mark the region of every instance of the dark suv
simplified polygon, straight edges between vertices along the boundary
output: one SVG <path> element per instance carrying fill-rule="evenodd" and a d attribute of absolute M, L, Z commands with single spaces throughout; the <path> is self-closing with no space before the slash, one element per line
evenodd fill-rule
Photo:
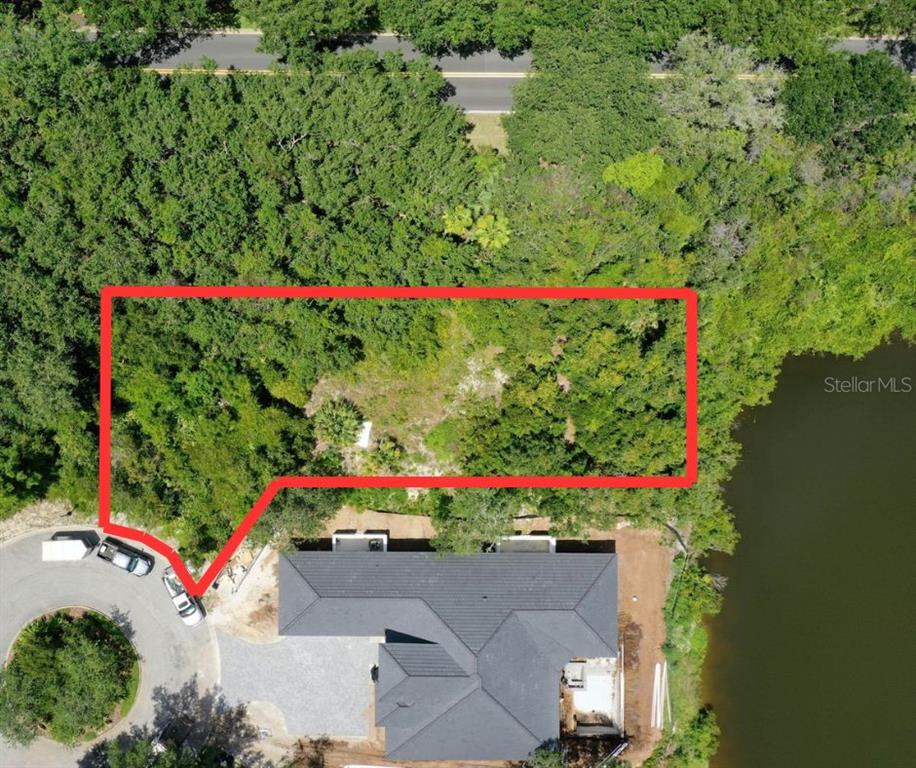
<path fill-rule="evenodd" d="M 152 570 L 154 563 L 153 558 L 144 552 L 129 545 L 119 540 L 109 536 L 100 543 L 97 553 L 99 557 L 124 570 L 136 576 L 145 576 Z"/>

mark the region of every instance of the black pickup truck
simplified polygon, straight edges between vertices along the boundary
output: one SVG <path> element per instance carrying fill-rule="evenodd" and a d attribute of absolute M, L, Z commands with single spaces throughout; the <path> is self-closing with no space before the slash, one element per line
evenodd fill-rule
<path fill-rule="evenodd" d="M 147 554 L 119 540 L 109 536 L 100 543 L 97 553 L 99 557 L 124 570 L 136 576 L 145 576 L 152 570 L 154 563 L 153 559 Z"/>

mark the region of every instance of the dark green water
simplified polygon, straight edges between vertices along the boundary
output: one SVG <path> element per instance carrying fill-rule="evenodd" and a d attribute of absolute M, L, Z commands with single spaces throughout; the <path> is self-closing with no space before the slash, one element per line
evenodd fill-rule
<path fill-rule="evenodd" d="M 705 670 L 706 696 L 716 711 L 722 731 L 721 746 L 713 768 L 815 768 L 916 766 L 916 379 L 916 348 L 897 343 L 882 347 L 858 362 L 848 358 L 810 357 L 787 359 L 771 404 L 745 413 L 738 434 L 744 453 L 726 493 L 742 538 L 734 557 L 711 560 L 709 569 L 729 576 L 723 612 L 710 623 L 710 649 Z M 910 376 L 911 393 L 879 391 L 852 393 L 829 392 L 828 376 L 848 382 L 895 378 L 899 389 Z"/>

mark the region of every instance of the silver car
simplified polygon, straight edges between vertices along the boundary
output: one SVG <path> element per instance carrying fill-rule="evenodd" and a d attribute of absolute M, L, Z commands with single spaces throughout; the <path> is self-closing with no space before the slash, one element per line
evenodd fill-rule
<path fill-rule="evenodd" d="M 181 582 L 175 573 L 173 568 L 168 567 L 163 574 L 162 579 L 171 600 L 184 624 L 191 626 L 200 623 L 204 617 L 203 609 L 198 600 L 188 595 Z"/>

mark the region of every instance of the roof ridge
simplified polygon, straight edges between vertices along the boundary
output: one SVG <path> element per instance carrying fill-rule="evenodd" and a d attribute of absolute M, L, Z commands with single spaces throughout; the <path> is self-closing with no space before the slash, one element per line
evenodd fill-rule
<path fill-rule="evenodd" d="M 521 622 L 528 633 L 534 640 L 540 654 L 543 656 L 540 646 L 537 642 L 537 636 L 542 637 L 565 650 L 569 651 L 568 645 L 560 641 L 554 636 L 540 628 L 525 615 L 535 613 L 569 614 L 581 619 L 575 610 L 565 609 L 551 609 L 553 610 L 523 611 L 517 611 L 519 621 Z M 590 627 L 589 630 L 593 632 Z"/>
<path fill-rule="evenodd" d="M 423 597 L 386 597 L 379 600 L 413 603 L 423 606 L 429 614 L 432 620 L 448 639 L 460 646 L 464 653 L 470 657 L 470 670 L 465 670 L 465 664 L 440 641 L 427 641 L 443 648 L 453 660 L 467 675 L 476 674 L 476 660 L 477 652 L 470 648 L 455 631 Z M 333 600 L 351 600 L 355 598 L 341 597 L 327 597 L 319 595 L 313 602 L 278 630 L 278 635 L 282 633 L 300 620 L 322 602 Z"/>
<path fill-rule="evenodd" d="M 476 673 L 476 663 L 477 651 L 474 651 L 455 630 L 438 612 L 425 597 L 416 597 L 408 599 L 415 599 L 423 603 L 436 618 L 461 645 L 471 654 L 474 659 L 474 673 Z"/>
<path fill-rule="evenodd" d="M 579 605 L 591 591 L 601 577 L 610 566 L 610 565 L 616 561 L 616 553 L 612 553 L 610 558 L 601 569 L 580 598 L 576 603 L 575 608 Z"/>
<path fill-rule="evenodd" d="M 602 645 L 613 651 L 604 638 L 602 638 L 596 629 L 575 609 L 571 610 L 554 609 L 549 612 L 560 613 L 567 613 L 576 618 L 585 628 L 591 635 L 595 639 Z M 568 647 L 554 638 L 549 634 L 535 624 L 524 623 L 528 626 L 535 630 L 540 634 L 568 650 Z M 519 614 L 542 612 L 540 611 L 518 611 Z"/>
<path fill-rule="evenodd" d="M 536 739 L 541 739 L 538 735 L 533 733 L 508 707 L 486 688 L 484 678 L 481 676 L 481 690 L 501 708 L 526 731 Z M 532 638 L 540 658 L 546 659 L 536 639 L 532 636 L 531 627 L 528 623 L 522 620 L 517 614 L 526 612 L 524 611 L 512 611 L 506 620 L 512 617 L 515 617 L 525 632 Z M 541 632 L 539 633 L 544 636 L 549 640 L 559 646 L 566 647 L 545 633 Z M 558 613 L 576 613 L 568 609 L 554 609 Z M 486 648 L 486 644 L 481 649 L 481 653 Z M 500 624 L 501 628 L 505 621 Z"/>
<path fill-rule="evenodd" d="M 278 624 L 278 635 L 280 635 L 288 628 L 297 621 L 316 604 L 323 598 L 296 566 L 291 559 L 283 555 L 283 558 L 311 592 L 315 594 L 315 598 L 301 611 L 288 621 L 281 627 Z M 279 569 L 278 571 L 278 589 L 279 587 Z M 279 593 L 278 595 L 278 605 L 279 603 Z"/>
<path fill-rule="evenodd" d="M 406 672 L 392 655 L 385 647 L 384 643 L 377 643 L 378 657 L 377 662 L 380 675 L 379 673 L 374 692 L 375 694 L 376 707 L 393 691 L 395 690 L 409 677 Z M 381 673 L 387 660 L 389 660 L 400 674 L 400 678 L 392 685 L 384 678 L 384 682 L 388 682 L 388 686 L 384 693 L 380 693 L 380 688 L 383 682 L 383 676 Z"/>
<path fill-rule="evenodd" d="M 380 653 L 384 652 L 399 669 L 404 673 L 406 677 L 410 677 L 407 672 L 400 663 L 394 654 L 393 655 L 387 647 L 388 643 L 382 642 L 377 644 Z"/>
<path fill-rule="evenodd" d="M 308 605 L 308 606 L 295 616 L 281 628 L 278 629 L 278 635 L 282 634 L 282 632 L 300 619 L 314 607 L 322 598 L 319 596 Z"/>
<path fill-rule="evenodd" d="M 482 690 L 481 681 L 478 675 L 468 675 L 467 678 L 477 677 L 476 686 L 470 688 L 467 693 L 456 700 L 420 728 L 413 732 L 410 737 L 399 744 L 390 751 L 393 752 L 400 749 L 411 742 L 455 707 L 466 699 L 478 690 Z M 386 730 L 385 741 L 386 739 L 385 751 L 388 752 L 389 748 L 387 743 L 388 735 Z"/>
<path fill-rule="evenodd" d="M 478 685 L 469 690 L 467 694 L 454 702 L 433 719 L 416 731 L 406 740 L 398 745 L 392 752 L 399 750 L 411 742 L 427 729 L 476 692 L 480 692 L 497 705 L 527 733 L 536 741 L 540 742 L 540 738 L 535 734 L 498 700 L 483 687 L 482 682 L 478 675 Z"/>
<path fill-rule="evenodd" d="M 477 667 L 477 656 L 502 627 L 506 620 L 516 613 L 524 612 L 529 609 L 511 609 L 480 645 L 480 649 L 476 651 L 466 644 L 459 634 L 452 629 L 450 624 L 443 619 L 432 605 L 424 597 L 420 598 L 430 609 L 452 632 L 461 644 L 469 650 L 474 658 L 475 672 Z M 572 608 L 552 608 L 530 609 L 559 612 L 572 612 L 579 616 L 604 645 L 608 645 L 600 637 L 596 629 L 589 624 L 577 611 L 579 605 L 589 593 L 603 574 L 616 560 L 616 553 L 608 553 L 610 557 L 595 578 Z M 504 553 L 481 553 L 470 555 L 475 558 L 491 555 L 497 555 L 503 558 L 523 557 L 531 555 L 541 555 L 545 553 L 512 552 Z M 565 555 L 579 557 L 586 555 L 601 555 L 605 553 L 549 553 L 551 557 L 555 557 L 559 554 L 561 558 Z M 444 553 L 443 557 L 449 556 L 458 557 L 469 557 L 466 555 L 457 555 L 453 553 Z"/>
<path fill-rule="evenodd" d="M 595 578 L 576 603 L 573 610 L 580 618 L 598 637 L 603 644 L 607 647 L 607 642 L 603 639 L 599 630 L 591 624 L 588 620 L 579 610 L 580 605 L 590 594 L 598 582 L 604 575 L 612 565 L 616 565 L 617 553 L 613 553 L 608 561 Z M 619 599 L 618 601 L 618 612 L 619 610 Z M 619 582 L 617 586 L 619 591 Z"/>
<path fill-rule="evenodd" d="M 542 738 L 535 734 L 523 723 L 500 701 L 485 688 L 481 682 L 480 690 L 503 710 L 528 733 L 536 740 L 540 742 Z"/>
<path fill-rule="evenodd" d="M 514 609 L 507 612 L 506 616 L 502 619 L 494 629 L 481 644 L 479 650 L 475 651 L 469 648 L 474 656 L 474 661 L 475 673 L 478 665 L 478 659 L 479 655 L 487 645 L 509 619 L 518 612 Z"/>

